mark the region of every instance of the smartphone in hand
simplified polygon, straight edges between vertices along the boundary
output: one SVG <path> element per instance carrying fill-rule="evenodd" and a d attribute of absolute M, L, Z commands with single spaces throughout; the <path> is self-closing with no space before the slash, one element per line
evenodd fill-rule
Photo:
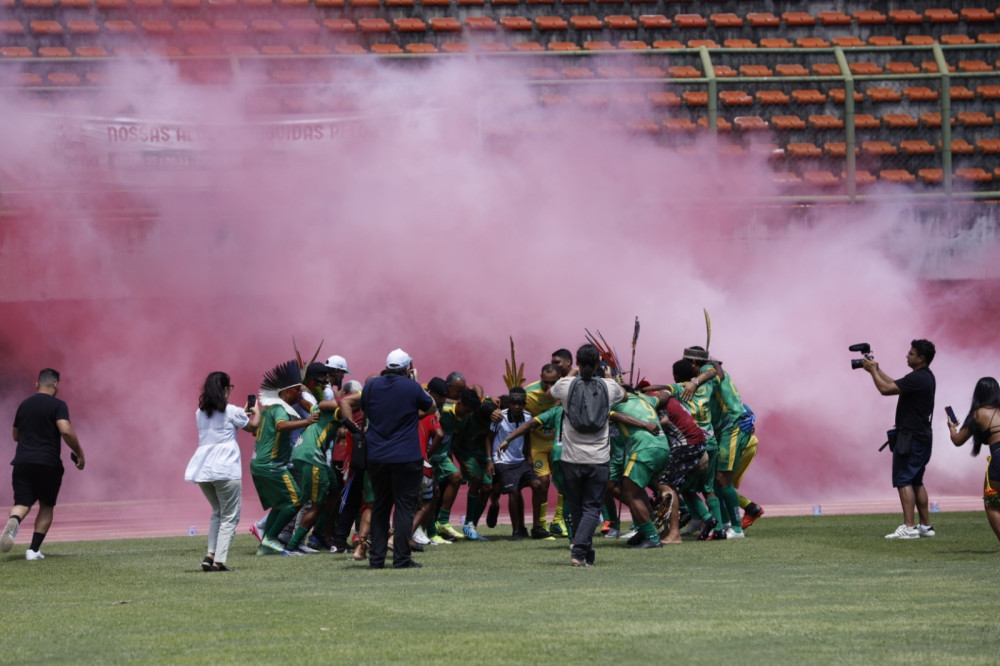
<path fill-rule="evenodd" d="M 951 406 L 946 406 L 945 409 L 947 415 L 950 421 L 954 423 L 958 423 L 958 420 L 956 416 L 954 411 Z"/>
<path fill-rule="evenodd" d="M 247 408 L 250 409 L 254 408 L 256 406 L 257 398 L 256 394 L 251 394 L 247 396 Z"/>

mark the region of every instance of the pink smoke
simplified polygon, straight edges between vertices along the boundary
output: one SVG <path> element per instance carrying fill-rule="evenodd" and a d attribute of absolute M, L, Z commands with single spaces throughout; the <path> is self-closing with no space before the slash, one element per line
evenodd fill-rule
<path fill-rule="evenodd" d="M 948 403 L 964 415 L 976 378 L 997 372 L 993 283 L 929 284 L 919 280 L 917 260 L 931 243 L 907 203 L 820 208 L 803 221 L 795 210 L 750 206 L 748 198 L 775 193 L 764 157 L 724 157 L 706 141 L 685 152 L 666 151 L 648 136 L 601 131 L 649 110 L 618 102 L 607 86 L 604 104 L 540 106 L 537 89 L 513 79 L 519 68 L 503 63 L 452 61 L 420 71 L 392 70 L 377 63 L 340 89 L 318 84 L 299 94 L 325 111 L 276 128 L 248 110 L 249 82 L 211 88 L 187 85 L 168 61 L 119 65 L 102 95 L 40 105 L 10 93 L 0 100 L 0 180 L 19 213 L 2 221 L 0 283 L 4 369 L 0 408 L 11 417 L 42 366 L 56 366 L 64 375 L 62 392 L 88 455 L 88 470 L 65 484 L 67 499 L 175 498 L 191 492 L 181 475 L 196 441 L 193 416 L 201 380 L 216 368 L 232 373 L 238 397 L 254 391 L 264 370 L 292 356 L 292 334 L 306 357 L 325 339 L 321 355 L 346 355 L 356 379 L 379 371 L 389 350 L 401 346 L 415 358 L 422 380 L 457 369 L 497 394 L 512 335 L 529 380 L 560 346 L 576 350 L 586 328 L 603 332 L 627 365 L 633 317 L 642 320 L 636 365 L 651 382 L 670 382 L 670 366 L 686 345 L 705 343 L 703 307 L 713 316 L 712 354 L 721 357 L 759 418 L 760 453 L 742 489 L 759 502 L 806 502 L 891 495 L 888 454 L 877 454 L 896 402 L 878 395 L 867 375 L 849 370 L 847 345 L 868 340 L 889 375 L 902 376 L 910 339 L 925 336 L 937 343 L 938 412 Z M 936 454 L 926 481 L 932 494 L 976 494 L 984 462 L 952 449 L 939 417 Z M 997 251 L 987 246 L 973 260 L 987 266 Z"/>

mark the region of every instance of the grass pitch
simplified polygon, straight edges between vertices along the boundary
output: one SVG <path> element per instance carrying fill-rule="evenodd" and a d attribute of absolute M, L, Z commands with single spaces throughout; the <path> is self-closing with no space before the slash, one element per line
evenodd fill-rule
<path fill-rule="evenodd" d="M 371 571 L 343 556 L 254 557 L 255 540 L 240 533 L 229 558 L 230 573 L 202 573 L 204 537 L 45 544 L 45 561 L 24 561 L 24 539 L 0 560 L 0 595 L 5 639 L 0 661 L 7 663 L 491 663 L 577 663 L 786 664 L 816 663 L 997 664 L 1000 659 L 1000 552 L 981 512 L 935 514 L 936 538 L 899 542 L 882 538 L 899 524 L 898 515 L 763 518 L 738 542 L 691 543 L 650 551 L 629 551 L 621 541 L 595 538 L 597 565 L 590 569 L 572 569 L 566 540 L 507 542 L 508 527 L 483 531 L 490 543 L 457 543 L 416 554 L 424 569 Z"/>

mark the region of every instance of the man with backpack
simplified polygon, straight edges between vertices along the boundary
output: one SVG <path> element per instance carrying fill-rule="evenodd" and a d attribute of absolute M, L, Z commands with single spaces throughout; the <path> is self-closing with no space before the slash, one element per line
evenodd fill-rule
<path fill-rule="evenodd" d="M 573 566 L 593 566 L 592 536 L 600 521 L 600 510 L 609 475 L 610 446 L 608 421 L 612 406 L 626 399 L 625 391 L 616 381 L 600 377 L 600 358 L 597 348 L 591 344 L 585 344 L 578 349 L 576 355 L 577 368 L 555 383 L 550 390 L 551 396 L 562 403 L 564 410 L 562 465 L 565 488 L 564 497 L 569 507 L 574 536 L 571 562 Z"/>

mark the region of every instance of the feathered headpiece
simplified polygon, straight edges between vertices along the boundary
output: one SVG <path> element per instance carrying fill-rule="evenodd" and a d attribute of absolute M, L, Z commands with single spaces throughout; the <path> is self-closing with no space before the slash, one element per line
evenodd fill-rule
<path fill-rule="evenodd" d="M 260 386 L 261 391 L 260 402 L 262 406 L 282 405 L 291 418 L 298 418 L 297 412 L 280 398 L 280 391 L 302 384 L 302 374 L 297 360 L 291 360 L 276 366 L 267 372 L 266 372 Z"/>

